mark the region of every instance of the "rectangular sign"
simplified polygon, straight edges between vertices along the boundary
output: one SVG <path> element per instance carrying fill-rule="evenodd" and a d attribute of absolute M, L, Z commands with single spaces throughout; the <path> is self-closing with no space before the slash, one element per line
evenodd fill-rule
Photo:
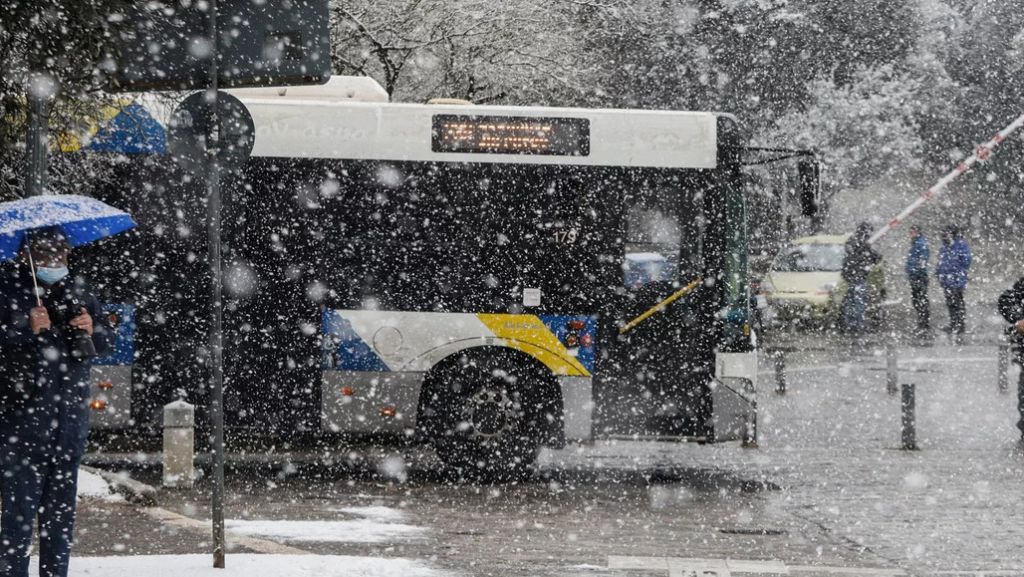
<path fill-rule="evenodd" d="M 442 115 L 433 115 L 432 152 L 574 156 L 588 156 L 590 152 L 590 129 L 589 120 L 584 118 L 528 117 L 499 116 Z"/>
<path fill-rule="evenodd" d="M 218 83 L 221 88 L 321 84 L 330 78 L 329 12 L 327 0 L 256 1 L 252 0 L 220 0 L 217 5 L 217 33 Z M 127 2 L 123 13 L 118 15 L 116 30 L 116 69 L 108 71 L 107 88 L 111 92 L 132 91 L 204 89 L 210 85 L 210 61 L 215 51 L 210 38 L 210 5 L 206 2 L 136 2 Z"/>

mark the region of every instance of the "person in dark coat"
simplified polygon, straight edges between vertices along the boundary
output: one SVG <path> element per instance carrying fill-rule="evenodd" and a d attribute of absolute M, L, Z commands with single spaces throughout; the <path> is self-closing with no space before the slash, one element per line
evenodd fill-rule
<path fill-rule="evenodd" d="M 864 331 L 864 322 L 868 298 L 868 277 L 872 267 L 881 260 L 881 256 L 873 250 L 868 242 L 871 231 L 870 225 L 866 222 L 859 224 L 856 230 L 846 242 L 844 259 L 840 275 L 847 285 L 847 290 L 843 303 L 843 318 L 846 331 L 853 336 L 858 336 Z"/>
<path fill-rule="evenodd" d="M 920 227 L 915 225 L 910 227 L 910 236 L 912 243 L 905 264 L 905 271 L 910 284 L 913 307 L 917 315 L 917 337 L 926 338 L 930 335 L 930 304 L 928 296 L 928 264 L 930 256 L 930 250 L 927 240 Z"/>
<path fill-rule="evenodd" d="M 1007 332 L 1014 352 L 1016 363 L 1022 366 L 1018 382 L 1018 407 L 1019 419 L 1017 425 L 1024 442 L 1024 276 L 998 298 L 998 308 L 1001 315 L 1010 325 Z"/>
<path fill-rule="evenodd" d="M 966 312 L 964 298 L 964 292 L 969 280 L 968 274 L 972 261 L 971 252 L 958 227 L 950 226 L 942 235 L 942 246 L 939 252 L 936 273 L 944 294 L 949 314 L 950 323 L 948 329 L 951 339 L 955 339 L 958 344 L 962 344 L 965 330 L 965 320 Z"/>
<path fill-rule="evenodd" d="M 112 345 L 114 333 L 82 279 L 70 276 L 67 264 L 69 245 L 55 228 L 30 233 L 17 264 L 0 279 L 0 491 L 3 506 L 0 515 L 0 575 L 7 577 L 28 577 L 33 522 L 38 518 L 39 538 L 39 577 L 63 577 L 67 576 L 75 515 L 78 465 L 84 453 L 89 423 L 87 404 L 92 357 L 106 352 Z M 35 264 L 39 290 L 37 301 L 29 260 L 30 255 Z"/>

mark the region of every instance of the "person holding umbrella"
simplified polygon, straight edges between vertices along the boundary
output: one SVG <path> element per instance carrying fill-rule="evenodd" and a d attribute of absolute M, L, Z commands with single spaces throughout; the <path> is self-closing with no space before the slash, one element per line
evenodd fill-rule
<path fill-rule="evenodd" d="M 68 197 L 51 196 L 0 204 L 0 260 L 16 260 L 0 278 L 0 495 L 3 501 L 0 516 L 0 575 L 7 577 L 28 577 L 33 522 L 39 520 L 39 576 L 44 577 L 67 577 L 75 515 L 78 467 L 85 450 L 89 421 L 88 405 L 91 360 L 112 348 L 114 332 L 82 277 L 71 275 L 68 259 L 71 246 L 86 243 L 134 225 L 129 217 L 118 226 L 97 226 L 87 218 L 88 211 L 68 207 Z M 18 228 L 43 222 L 54 226 Z"/>

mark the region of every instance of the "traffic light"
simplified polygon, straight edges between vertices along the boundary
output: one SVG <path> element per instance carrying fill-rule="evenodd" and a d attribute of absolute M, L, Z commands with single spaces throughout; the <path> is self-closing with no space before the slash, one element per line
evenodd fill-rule
<path fill-rule="evenodd" d="M 799 194 L 801 213 L 805 216 L 813 217 L 817 214 L 820 208 L 820 165 L 816 158 L 812 157 L 803 159 L 798 162 Z"/>

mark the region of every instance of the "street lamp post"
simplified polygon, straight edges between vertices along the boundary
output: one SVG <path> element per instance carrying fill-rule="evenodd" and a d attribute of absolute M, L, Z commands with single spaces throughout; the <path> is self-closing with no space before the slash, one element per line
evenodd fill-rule
<path fill-rule="evenodd" d="M 46 194 L 47 183 L 47 138 L 48 124 L 47 107 L 52 85 L 52 81 L 41 73 L 30 73 L 28 80 L 27 98 L 28 102 L 26 156 L 26 177 L 25 184 L 26 196 L 34 196 Z"/>

